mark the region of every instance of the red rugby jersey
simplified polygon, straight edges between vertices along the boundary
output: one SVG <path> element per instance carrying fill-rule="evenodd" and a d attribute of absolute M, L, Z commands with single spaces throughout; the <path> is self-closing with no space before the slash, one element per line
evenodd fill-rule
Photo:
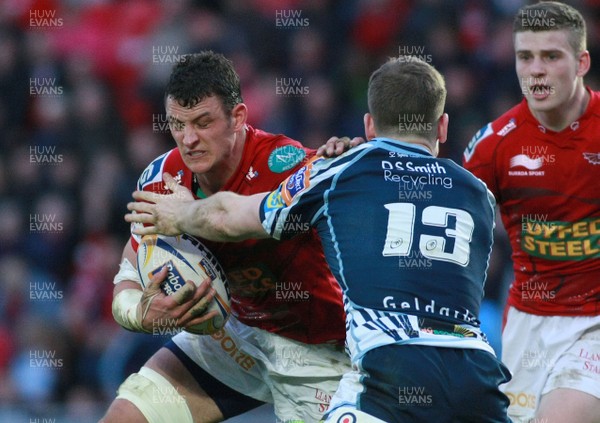
<path fill-rule="evenodd" d="M 328 342 L 344 343 L 345 335 L 344 314 L 340 288 L 328 268 L 318 235 L 313 229 L 288 241 L 264 240 L 249 240 L 237 243 L 218 243 L 202 240 L 218 259 L 228 276 L 232 300 L 232 313 L 243 323 L 302 342 L 312 344 Z M 248 195 L 272 190 L 304 163 L 306 157 L 314 155 L 314 151 L 304 148 L 300 143 L 282 135 L 274 135 L 248 126 L 242 159 L 234 175 L 227 182 L 221 190 Z M 185 166 L 178 149 L 174 148 L 153 161 L 141 175 L 137 189 L 165 193 L 162 173 L 168 172 L 178 178 L 183 186 L 191 189 L 193 184 L 193 173 Z M 139 237 L 132 235 L 132 244 L 137 251 Z"/>
<path fill-rule="evenodd" d="M 557 133 L 542 126 L 531 113 L 525 100 L 479 131 L 470 142 L 463 156 L 463 165 L 486 183 L 498 201 L 503 222 L 511 241 L 515 280 L 509 291 L 508 304 L 528 313 L 543 315 L 598 315 L 600 311 L 600 93 L 589 90 L 591 98 L 585 113 L 568 127 Z"/>

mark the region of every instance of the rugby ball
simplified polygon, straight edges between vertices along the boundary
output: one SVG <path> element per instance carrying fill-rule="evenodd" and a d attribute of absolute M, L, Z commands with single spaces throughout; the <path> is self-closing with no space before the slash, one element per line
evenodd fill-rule
<path fill-rule="evenodd" d="M 161 288 L 166 295 L 172 295 L 184 286 L 187 280 L 192 280 L 198 287 L 207 276 L 211 277 L 213 287 L 216 291 L 214 299 L 207 307 L 206 312 L 217 310 L 217 314 L 213 319 L 185 330 L 192 333 L 205 335 L 214 333 L 224 326 L 230 312 L 230 293 L 227 278 L 222 268 L 212 253 L 197 239 L 185 233 L 179 236 L 173 237 L 158 235 L 147 235 L 143 237 L 137 251 L 137 269 L 144 288 L 149 284 L 152 276 L 161 270 L 165 264 L 169 268 L 165 281 L 161 284 Z"/>

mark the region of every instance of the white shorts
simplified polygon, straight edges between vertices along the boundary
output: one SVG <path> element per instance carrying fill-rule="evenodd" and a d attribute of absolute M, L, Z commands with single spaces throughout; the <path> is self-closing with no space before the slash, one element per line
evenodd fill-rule
<path fill-rule="evenodd" d="M 515 422 L 525 422 L 534 417 L 541 396 L 557 388 L 566 388 L 578 390 L 600 398 L 600 316 L 541 316 L 524 313 L 510 306 L 508 311 L 506 324 L 502 338 L 502 360 L 511 372 L 513 376 L 512 380 L 501 387 L 510 400 L 509 415 Z"/>
<path fill-rule="evenodd" d="M 173 342 L 197 364 L 208 373 L 224 384 L 235 390 L 258 400 L 274 404 L 275 413 L 282 421 L 299 420 L 306 422 L 318 422 L 326 410 L 343 374 L 351 370 L 349 357 L 345 353 L 343 347 L 326 344 L 310 345 L 291 340 L 257 328 L 247 326 L 231 316 L 224 329 L 210 336 L 202 336 L 181 332 L 172 338 Z"/>

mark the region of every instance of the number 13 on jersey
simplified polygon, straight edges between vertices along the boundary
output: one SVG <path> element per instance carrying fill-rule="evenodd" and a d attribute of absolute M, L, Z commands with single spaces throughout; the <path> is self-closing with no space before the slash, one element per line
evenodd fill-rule
<path fill-rule="evenodd" d="M 468 265 L 470 257 L 470 245 L 474 228 L 474 222 L 472 216 L 467 212 L 460 209 L 436 206 L 429 206 L 423 209 L 420 217 L 422 225 L 436 227 L 445 228 L 445 236 L 430 235 L 425 233 L 419 234 L 418 247 L 421 254 L 428 259 L 452 262 L 464 267 Z M 384 206 L 389 212 L 385 244 L 382 252 L 382 256 L 409 256 L 413 244 L 416 213 L 416 206 L 411 203 L 389 203 Z M 451 251 L 446 251 L 446 243 L 449 238 L 453 238 L 454 244 Z M 449 227 L 449 216 L 455 217 L 455 227 Z"/>

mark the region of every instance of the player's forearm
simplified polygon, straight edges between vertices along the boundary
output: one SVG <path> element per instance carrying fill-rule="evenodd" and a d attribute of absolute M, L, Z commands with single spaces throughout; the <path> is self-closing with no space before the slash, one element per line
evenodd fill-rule
<path fill-rule="evenodd" d="M 123 260 L 120 265 L 120 269 L 115 278 L 114 283 L 115 283 L 113 295 L 112 310 L 115 321 L 124 328 L 132 331 L 141 332 L 145 332 L 138 311 L 138 305 L 143 294 L 139 277 L 135 269 L 127 257 L 127 251 L 130 246 L 129 242 L 125 249 Z"/>
<path fill-rule="evenodd" d="M 217 195 L 214 195 L 205 200 L 197 200 L 192 202 L 187 206 L 183 208 L 177 218 L 175 225 L 180 232 L 189 234 L 213 241 L 228 241 L 220 229 L 216 227 L 216 222 L 218 221 L 218 217 L 223 211 Z"/>
<path fill-rule="evenodd" d="M 213 241 L 232 242 L 253 238 L 264 238 L 268 237 L 259 220 L 258 208 L 261 200 L 264 195 L 244 196 L 229 192 L 220 192 L 204 200 L 194 201 L 190 206 L 185 208 L 178 218 L 177 226 L 183 232 Z"/>

